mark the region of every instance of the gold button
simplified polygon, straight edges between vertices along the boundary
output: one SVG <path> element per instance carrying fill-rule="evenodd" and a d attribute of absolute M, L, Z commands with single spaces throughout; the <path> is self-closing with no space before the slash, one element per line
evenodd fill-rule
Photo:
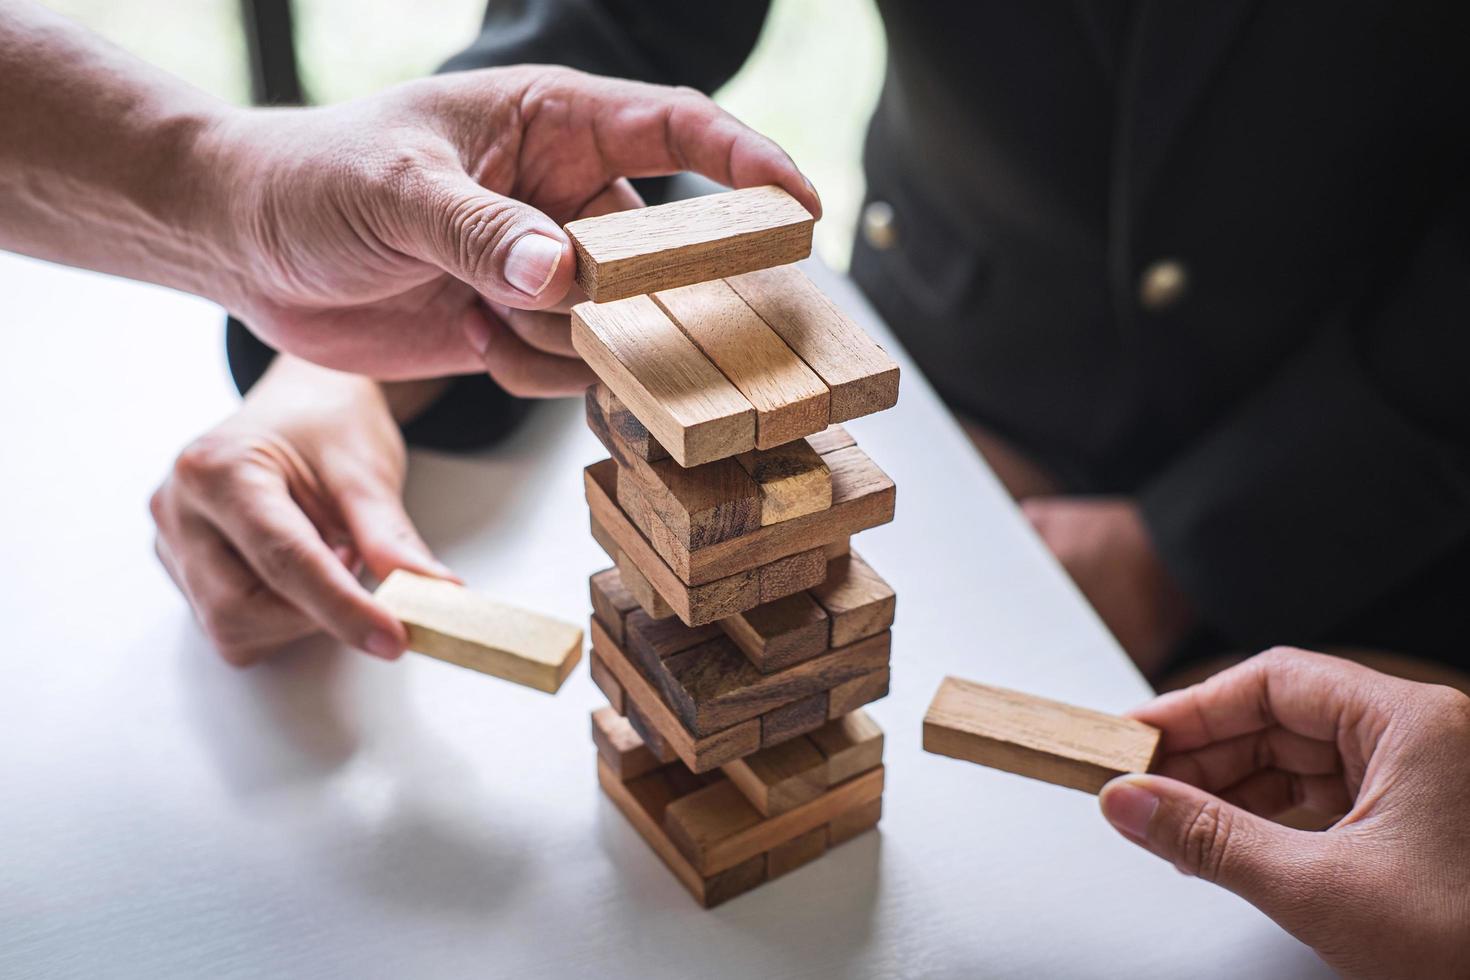
<path fill-rule="evenodd" d="M 1150 312 L 1161 312 L 1175 305 L 1185 294 L 1188 288 L 1188 271 L 1180 261 L 1173 259 L 1161 259 L 1151 264 L 1144 270 L 1139 283 L 1139 302 L 1143 309 Z"/>
<path fill-rule="evenodd" d="M 866 205 L 862 214 L 862 230 L 864 238 L 869 246 L 877 250 L 887 250 L 896 243 L 897 235 L 893 208 L 887 202 L 876 200 Z"/>

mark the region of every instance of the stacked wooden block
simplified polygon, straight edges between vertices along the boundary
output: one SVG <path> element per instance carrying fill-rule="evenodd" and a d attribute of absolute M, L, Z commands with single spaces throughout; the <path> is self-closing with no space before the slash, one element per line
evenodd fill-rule
<path fill-rule="evenodd" d="M 711 906 L 799 866 L 877 823 L 881 811 L 883 734 L 860 707 L 887 694 L 895 594 L 849 545 L 851 535 L 893 519 L 895 486 L 839 424 L 896 403 L 898 367 L 792 265 L 810 250 L 811 217 L 782 191 L 762 188 L 571 224 L 568 228 L 579 253 L 579 280 L 593 300 L 573 309 L 573 344 L 602 380 L 586 393 L 587 422 L 611 456 L 584 472 L 592 531 L 614 564 L 591 578 L 591 673 L 611 704 L 592 716 L 600 782 L 608 795 L 699 902 Z"/>

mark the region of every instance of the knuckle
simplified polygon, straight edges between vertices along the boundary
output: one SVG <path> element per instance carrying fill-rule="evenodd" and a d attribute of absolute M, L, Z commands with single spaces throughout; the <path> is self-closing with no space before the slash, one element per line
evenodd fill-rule
<path fill-rule="evenodd" d="M 306 544 L 294 538 L 285 536 L 272 536 L 261 542 L 257 552 L 261 574 L 269 581 L 278 581 L 295 573 L 307 563 L 310 557 L 310 549 Z"/>
<path fill-rule="evenodd" d="M 1183 825 L 1180 835 L 1178 852 L 1183 866 L 1203 880 L 1214 882 L 1218 880 L 1225 861 L 1232 830 L 1233 819 L 1226 808 L 1213 800 L 1203 802 Z"/>
<path fill-rule="evenodd" d="M 233 442 L 212 433 L 197 438 L 183 449 L 175 460 L 173 473 L 184 484 L 192 486 L 209 486 L 233 470 L 239 459 L 239 455 Z"/>
<path fill-rule="evenodd" d="M 483 274 L 491 271 L 497 247 L 503 242 L 514 225 L 515 210 L 493 200 L 454 200 L 449 206 L 451 212 L 446 226 L 455 230 L 460 266 L 474 274 Z"/>

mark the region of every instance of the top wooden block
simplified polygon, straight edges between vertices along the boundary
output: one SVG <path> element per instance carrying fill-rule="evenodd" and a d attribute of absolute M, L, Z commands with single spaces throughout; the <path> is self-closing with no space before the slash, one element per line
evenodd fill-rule
<path fill-rule="evenodd" d="M 550 693 L 556 692 L 582 655 L 583 634 L 580 628 L 536 613 L 506 605 L 472 592 L 452 582 L 420 576 L 400 569 L 393 572 L 379 587 L 374 596 L 407 628 L 411 650 Z"/>
<path fill-rule="evenodd" d="M 926 713 L 923 728 L 923 746 L 925 750 L 1096 794 L 1112 778 L 1129 772 L 1147 772 L 1155 760 L 1161 732 L 1138 721 L 1081 708 L 1026 694 L 948 677 L 942 683 Z"/>
<path fill-rule="evenodd" d="M 592 301 L 600 303 L 800 261 L 811 253 L 814 218 L 801 204 L 779 187 L 765 186 L 716 194 L 570 222 L 564 227 L 578 256 L 577 282 Z"/>

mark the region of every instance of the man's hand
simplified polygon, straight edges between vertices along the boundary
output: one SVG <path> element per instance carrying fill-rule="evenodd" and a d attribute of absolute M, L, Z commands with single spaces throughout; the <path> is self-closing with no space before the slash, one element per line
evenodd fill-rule
<path fill-rule="evenodd" d="M 1032 497 L 1021 502 L 1023 512 L 1117 639 L 1145 674 L 1156 672 L 1194 620 L 1189 605 L 1158 558 L 1136 502 L 1126 498 L 1056 497 Z"/>
<path fill-rule="evenodd" d="M 1254 904 L 1346 976 L 1462 976 L 1470 959 L 1470 741 L 1470 699 L 1453 689 L 1401 680 L 1346 661 L 1302 650 L 1271 650 L 1193 687 L 1164 695 L 1131 715 L 1164 730 L 1159 775 L 1119 777 L 1105 787 L 1099 800 L 1105 817 L 1125 836 L 1189 873 L 1227 888 Z M 1325 832 L 1294 831 L 1266 819 L 1303 803 L 1328 815 L 1347 813 Z"/>
<path fill-rule="evenodd" d="M 400 623 L 376 602 L 355 577 L 363 566 L 380 578 L 399 567 L 438 577 L 454 577 L 431 555 L 402 507 L 405 449 L 384 393 L 376 383 L 281 356 L 247 397 L 240 411 L 182 451 L 169 477 L 151 498 L 158 556 L 223 657 L 233 665 L 246 666 L 305 636 L 327 631 L 344 643 L 390 659 L 404 651 L 407 637 Z"/>

